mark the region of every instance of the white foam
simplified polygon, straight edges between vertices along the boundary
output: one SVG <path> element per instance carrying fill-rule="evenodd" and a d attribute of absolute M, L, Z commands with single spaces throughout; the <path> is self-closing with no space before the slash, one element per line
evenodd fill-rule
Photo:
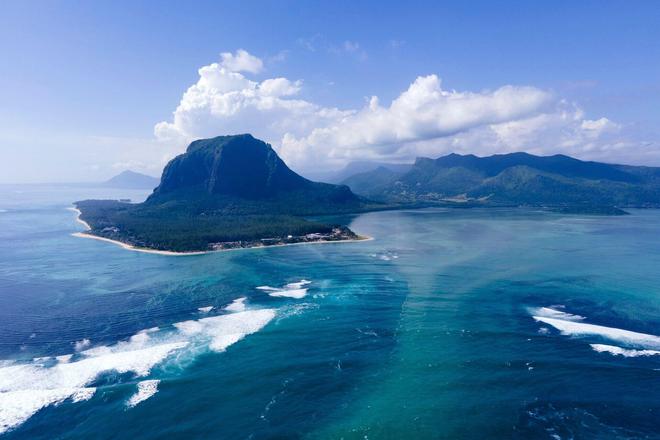
<path fill-rule="evenodd" d="M 0 434 L 16 427 L 23 423 L 34 414 L 43 408 L 50 405 L 56 405 L 69 398 L 74 402 L 79 402 L 91 398 L 95 391 L 95 388 L 57 388 L 55 389 L 37 389 L 9 391 L 0 393 Z"/>
<path fill-rule="evenodd" d="M 223 351 L 231 345 L 239 341 L 248 335 L 257 332 L 275 317 L 275 310 L 271 309 L 260 309 L 258 310 L 249 310 L 223 315 L 200 319 L 197 323 L 200 327 L 195 327 L 195 332 L 210 339 L 209 348 L 215 351 Z"/>
<path fill-rule="evenodd" d="M 198 321 L 192 320 L 188 320 L 190 321 L 186 321 L 175 323 L 174 326 L 176 328 L 185 335 L 189 336 L 197 334 L 202 331 L 203 327 Z"/>
<path fill-rule="evenodd" d="M 578 315 L 576 315 L 561 311 L 555 309 L 555 308 L 550 307 L 531 308 L 531 313 L 536 316 L 540 316 L 545 317 L 565 320 L 570 321 L 580 321 L 585 319 L 585 317 Z"/>
<path fill-rule="evenodd" d="M 79 341 L 75 342 L 74 347 L 75 351 L 81 351 L 85 349 L 91 345 L 91 341 L 90 340 L 85 338 Z"/>
<path fill-rule="evenodd" d="M 660 351 L 656 350 L 652 350 L 646 349 L 643 350 L 627 349 L 620 347 L 602 344 L 590 344 L 593 350 L 602 353 L 609 353 L 613 355 L 620 355 L 624 357 L 632 357 L 649 356 L 660 355 Z"/>
<path fill-rule="evenodd" d="M 232 312 L 237 312 L 244 311 L 246 308 L 245 302 L 247 299 L 246 297 L 242 297 L 234 300 L 232 303 L 225 307 L 225 310 Z"/>
<path fill-rule="evenodd" d="M 66 363 L 70 362 L 71 358 L 72 358 L 72 354 L 66 354 L 68 355 L 64 355 L 56 356 L 56 360 L 61 363 Z"/>
<path fill-rule="evenodd" d="M 147 377 L 153 368 L 174 353 L 182 350 L 188 346 L 193 346 L 191 354 L 205 348 L 216 351 L 222 351 L 247 336 L 260 330 L 274 318 L 277 313 L 272 309 L 236 311 L 232 313 L 173 324 L 177 331 L 168 330 L 164 331 L 154 328 L 140 331 L 128 339 L 109 346 L 99 346 L 80 351 L 74 357 L 70 354 L 56 357 L 57 363 L 50 358 L 28 363 L 0 362 L 0 433 L 18 426 L 44 407 L 59 404 L 67 400 L 78 402 L 91 398 L 96 389 L 89 386 L 104 373 L 113 372 L 120 374 L 131 373 L 137 377 Z M 158 381 L 148 380 L 139 382 L 137 394 L 129 400 L 129 405 L 135 405 L 153 395 L 157 390 Z M 231 304 L 242 305 L 245 298 L 240 298 Z M 80 342 L 79 348 L 90 344 Z"/>
<path fill-rule="evenodd" d="M 634 347 L 646 349 L 660 349 L 660 336 L 635 332 L 623 329 L 609 327 L 581 322 L 584 318 L 578 315 L 573 315 L 546 308 L 540 309 L 534 309 L 534 312 L 542 311 L 542 314 L 535 314 L 532 318 L 538 322 L 542 322 L 555 328 L 565 335 L 582 336 L 596 336 L 628 345 Z"/>
<path fill-rule="evenodd" d="M 311 281 L 303 279 L 297 282 L 289 283 L 284 287 L 287 289 L 299 289 L 306 285 L 311 284 Z"/>
<path fill-rule="evenodd" d="M 142 402 L 148 399 L 157 393 L 160 380 L 146 380 L 138 382 L 137 386 L 138 390 L 127 402 L 127 407 L 133 407 Z"/>
<path fill-rule="evenodd" d="M 61 362 L 49 367 L 39 364 L 14 364 L 0 368 L 0 432 L 17 426 L 44 407 L 58 404 L 69 398 L 74 402 L 90 399 L 96 389 L 86 386 L 105 372 L 115 371 L 120 374 L 131 372 L 138 376 L 146 376 L 155 365 L 159 363 L 171 353 L 186 346 L 187 342 L 180 342 L 156 345 L 136 350 L 123 350 L 123 347 L 130 346 L 130 342 L 101 350 L 101 347 L 82 352 L 83 359 L 73 362 Z"/>
<path fill-rule="evenodd" d="M 215 307 L 211 306 L 208 306 L 204 307 L 199 307 L 198 310 L 201 313 L 207 313 L 211 311 Z"/>
<path fill-rule="evenodd" d="M 311 284 L 311 281 L 304 279 L 299 281 L 286 284 L 283 288 L 276 288 L 269 286 L 260 286 L 256 287 L 256 289 L 269 292 L 269 295 L 273 297 L 285 297 L 299 299 L 303 298 L 306 296 L 308 288 L 304 288 L 302 287 Z"/>
<path fill-rule="evenodd" d="M 308 288 L 303 288 L 299 289 L 279 290 L 269 293 L 270 296 L 275 297 L 286 297 L 291 298 L 300 299 L 305 297 L 307 293 Z"/>

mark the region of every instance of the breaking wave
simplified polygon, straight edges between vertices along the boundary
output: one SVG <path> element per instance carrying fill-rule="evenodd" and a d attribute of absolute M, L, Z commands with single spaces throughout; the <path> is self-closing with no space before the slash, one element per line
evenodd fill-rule
<path fill-rule="evenodd" d="M 174 323 L 172 328 L 161 329 L 153 328 L 142 330 L 125 341 L 84 349 L 74 353 L 55 357 L 36 358 L 27 363 L 0 362 L 0 434 L 18 426 L 45 407 L 69 401 L 74 403 L 90 399 L 95 392 L 94 382 L 107 373 L 131 374 L 138 378 L 148 376 L 154 367 L 164 362 L 175 353 L 187 353 L 192 357 L 205 349 L 220 352 L 247 336 L 260 330 L 277 315 L 274 309 L 245 310 L 242 298 L 233 302 L 235 312 L 201 319 Z M 130 408 L 147 399 L 157 392 L 158 380 L 143 380 L 138 383 L 138 391 L 127 403 Z M 92 343 L 76 344 L 79 349 Z M 243 309 L 238 312 L 239 304 Z"/>
<path fill-rule="evenodd" d="M 626 348 L 604 344 L 590 344 L 595 351 L 628 357 L 647 356 L 660 354 L 660 336 L 636 332 L 628 330 L 583 322 L 586 318 L 561 311 L 548 307 L 542 307 L 530 310 L 535 321 L 550 325 L 565 335 L 574 336 L 597 337 L 622 344 Z"/>
<path fill-rule="evenodd" d="M 137 383 L 137 391 L 127 402 L 127 407 L 133 407 L 142 402 L 148 399 L 157 393 L 160 380 L 144 380 Z"/>
<path fill-rule="evenodd" d="M 632 349 L 627 349 L 615 346 L 608 345 L 602 344 L 590 344 L 593 350 L 602 353 L 609 353 L 613 355 L 619 355 L 625 357 L 634 357 L 649 356 L 660 355 L 660 351 L 656 350 L 652 350 L 646 349 L 642 350 Z"/>
<path fill-rule="evenodd" d="M 302 287 L 310 284 L 312 282 L 304 279 L 297 282 L 288 283 L 284 286 L 280 288 L 273 287 L 269 286 L 260 286 L 256 287 L 256 289 L 268 292 L 270 296 L 275 297 L 285 297 L 297 299 L 303 299 L 307 294 L 308 288 Z"/>

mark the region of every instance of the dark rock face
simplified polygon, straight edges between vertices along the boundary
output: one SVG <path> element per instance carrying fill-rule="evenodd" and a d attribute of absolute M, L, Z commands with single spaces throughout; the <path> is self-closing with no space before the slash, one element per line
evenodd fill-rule
<path fill-rule="evenodd" d="M 312 182 L 292 171 L 279 157 L 270 145 L 247 134 L 229 136 L 221 136 L 192 142 L 185 153 L 174 158 L 164 169 L 160 184 L 146 202 L 150 204 L 160 204 L 170 202 L 180 204 L 185 202 L 191 207 L 201 208 L 211 206 L 217 208 L 228 203 L 243 205 L 249 203 L 251 212 L 260 211 L 259 206 L 288 214 L 333 213 L 334 207 L 344 211 L 358 209 L 361 201 L 347 186 Z"/>
<path fill-rule="evenodd" d="M 249 134 L 233 136 L 224 136 L 196 141 L 190 144 L 186 153 L 175 158 L 167 165 L 163 173 L 160 186 L 155 190 L 154 195 L 160 195 L 182 189 L 192 189 L 210 194 L 224 194 L 253 199 L 271 197 L 281 192 L 309 187 L 311 183 L 291 170 L 278 156 L 271 146 L 249 135 Z"/>

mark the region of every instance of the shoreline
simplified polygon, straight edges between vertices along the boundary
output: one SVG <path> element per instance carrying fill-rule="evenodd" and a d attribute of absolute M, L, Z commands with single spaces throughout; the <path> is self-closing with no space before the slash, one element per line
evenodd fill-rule
<path fill-rule="evenodd" d="M 367 236 L 358 236 L 363 238 L 344 240 L 322 240 L 314 241 L 257 246 L 242 247 L 204 251 L 198 251 L 180 252 L 142 248 L 136 247 L 120 241 L 98 236 L 85 232 L 74 232 L 71 236 L 82 238 L 87 238 L 112 243 L 126 250 L 154 254 L 170 256 L 189 256 L 202 255 L 222 252 L 248 250 L 271 248 L 300 245 L 321 244 L 343 243 L 372 241 L 375 238 Z"/>
<path fill-rule="evenodd" d="M 349 242 L 361 242 L 374 240 L 374 237 L 358 235 L 359 238 L 346 240 L 323 240 L 293 243 L 289 243 L 270 245 L 242 247 L 238 248 L 223 249 L 203 251 L 197 251 L 181 252 L 144 248 L 136 247 L 127 243 L 99 236 L 84 231 L 72 233 L 71 236 L 82 238 L 89 238 L 114 244 L 126 250 L 160 255 L 173 256 L 189 256 L 202 255 L 220 252 L 259 249 L 299 245 L 316 244 L 344 243 Z M 76 221 L 85 226 L 87 231 L 91 231 L 90 225 L 80 218 L 81 211 L 73 206 L 66 209 L 77 213 Z"/>
<path fill-rule="evenodd" d="M 91 230 L 92 229 L 90 225 L 86 222 L 80 218 L 81 214 L 82 214 L 80 210 L 78 208 L 72 207 L 68 207 L 67 210 L 74 212 L 77 214 L 76 219 L 76 221 L 84 226 L 87 230 Z"/>

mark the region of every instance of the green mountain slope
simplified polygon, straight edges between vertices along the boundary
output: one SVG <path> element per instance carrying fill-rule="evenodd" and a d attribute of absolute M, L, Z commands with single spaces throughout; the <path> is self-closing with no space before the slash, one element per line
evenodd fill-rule
<path fill-rule="evenodd" d="M 583 208 L 587 210 L 603 207 L 660 207 L 660 169 L 656 168 L 619 165 L 582 161 L 562 155 L 542 157 L 524 153 L 514 153 L 480 158 L 473 155 L 452 154 L 435 159 L 419 158 L 408 172 L 397 174 L 390 173 L 385 183 L 382 172 L 361 173 L 344 181 L 358 193 L 387 202 L 428 203 L 466 203 L 489 206 L 496 205 L 518 205 Z"/>

